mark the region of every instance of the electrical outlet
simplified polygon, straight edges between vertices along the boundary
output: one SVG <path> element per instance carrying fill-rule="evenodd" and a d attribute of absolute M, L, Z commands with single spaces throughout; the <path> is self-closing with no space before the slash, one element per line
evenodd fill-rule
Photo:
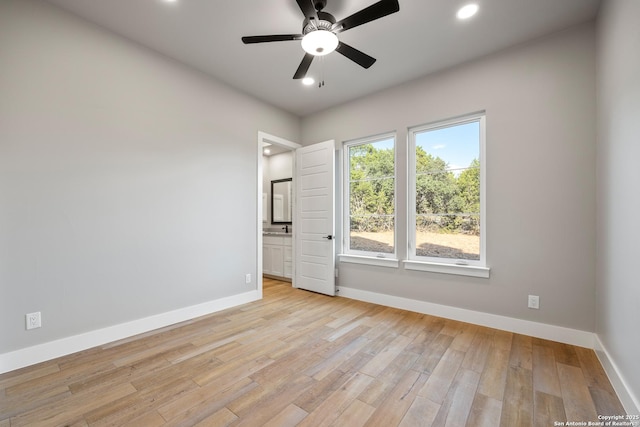
<path fill-rule="evenodd" d="M 26 329 L 28 330 L 38 328 L 42 327 L 41 326 L 41 312 L 33 312 L 35 313 L 30 313 L 25 315 L 26 319 Z"/>
<path fill-rule="evenodd" d="M 529 295 L 528 298 L 528 308 L 537 309 L 539 309 L 539 296 L 535 295 Z"/>
<path fill-rule="evenodd" d="M 250 284 L 252 279 L 251 276 L 251 274 L 246 274 L 245 278 L 245 282 L 246 284 Z"/>

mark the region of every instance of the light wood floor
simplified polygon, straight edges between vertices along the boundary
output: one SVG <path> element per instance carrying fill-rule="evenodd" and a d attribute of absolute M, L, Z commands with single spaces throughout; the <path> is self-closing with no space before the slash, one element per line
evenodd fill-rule
<path fill-rule="evenodd" d="M 554 421 L 597 421 L 597 414 L 621 414 L 625 413 L 593 351 L 585 349 L 468 324 L 341 298 L 332 298 L 290 288 L 291 284 L 265 279 L 263 300 L 140 336 L 1 375 L 0 380 L 0 427 L 30 425 L 113 425 L 154 426 L 158 425 L 213 426 L 385 426 L 553 426 Z"/>

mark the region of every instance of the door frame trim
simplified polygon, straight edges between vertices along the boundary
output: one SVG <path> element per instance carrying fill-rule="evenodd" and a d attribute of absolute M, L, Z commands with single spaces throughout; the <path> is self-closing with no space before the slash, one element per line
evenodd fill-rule
<path fill-rule="evenodd" d="M 257 180 L 256 195 L 257 205 L 256 216 L 257 224 L 256 233 L 257 239 L 256 262 L 256 287 L 259 299 L 263 298 L 263 282 L 262 278 L 263 262 L 263 206 L 262 202 L 263 184 L 263 144 L 266 143 L 286 148 L 292 151 L 293 161 L 293 165 L 292 178 L 295 173 L 296 149 L 303 146 L 299 144 L 288 140 L 262 131 L 258 131 L 256 156 L 257 168 Z M 294 277 L 292 282 L 295 287 Z M 292 184 L 295 186 L 295 179 Z M 293 251 L 295 254 L 295 247 Z"/>

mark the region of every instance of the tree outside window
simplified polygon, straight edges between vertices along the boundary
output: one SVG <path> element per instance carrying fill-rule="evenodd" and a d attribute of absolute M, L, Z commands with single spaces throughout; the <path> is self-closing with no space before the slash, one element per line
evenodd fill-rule
<path fill-rule="evenodd" d="M 386 135 L 374 139 L 360 140 L 345 144 L 345 168 L 348 172 L 348 184 L 345 189 L 348 194 L 344 199 L 349 201 L 344 215 L 348 219 L 345 230 L 347 249 L 347 253 L 361 253 L 366 255 L 395 254 L 395 155 L 394 146 L 395 140 L 393 136 Z"/>
<path fill-rule="evenodd" d="M 484 116 L 474 116 L 455 121 L 419 127 L 411 130 L 411 179 L 413 187 L 410 199 L 412 216 L 409 226 L 413 244 L 409 252 L 412 259 L 430 261 L 481 264 L 484 258 L 483 249 L 481 176 L 482 168 L 481 159 Z"/>

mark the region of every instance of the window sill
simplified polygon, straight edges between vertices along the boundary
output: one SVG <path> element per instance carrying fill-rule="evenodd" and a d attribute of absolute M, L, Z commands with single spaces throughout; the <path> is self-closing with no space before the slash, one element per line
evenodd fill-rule
<path fill-rule="evenodd" d="M 433 272 L 446 274 L 459 275 L 483 278 L 489 278 L 490 274 L 490 268 L 477 266 L 465 265 L 459 265 L 449 264 L 418 261 L 413 261 L 405 260 L 403 263 L 405 269 L 410 270 Z"/>
<path fill-rule="evenodd" d="M 340 262 L 371 265 L 384 267 L 395 268 L 399 268 L 399 260 L 392 258 L 382 258 L 366 256 L 345 254 L 340 254 L 338 255 Z"/>

